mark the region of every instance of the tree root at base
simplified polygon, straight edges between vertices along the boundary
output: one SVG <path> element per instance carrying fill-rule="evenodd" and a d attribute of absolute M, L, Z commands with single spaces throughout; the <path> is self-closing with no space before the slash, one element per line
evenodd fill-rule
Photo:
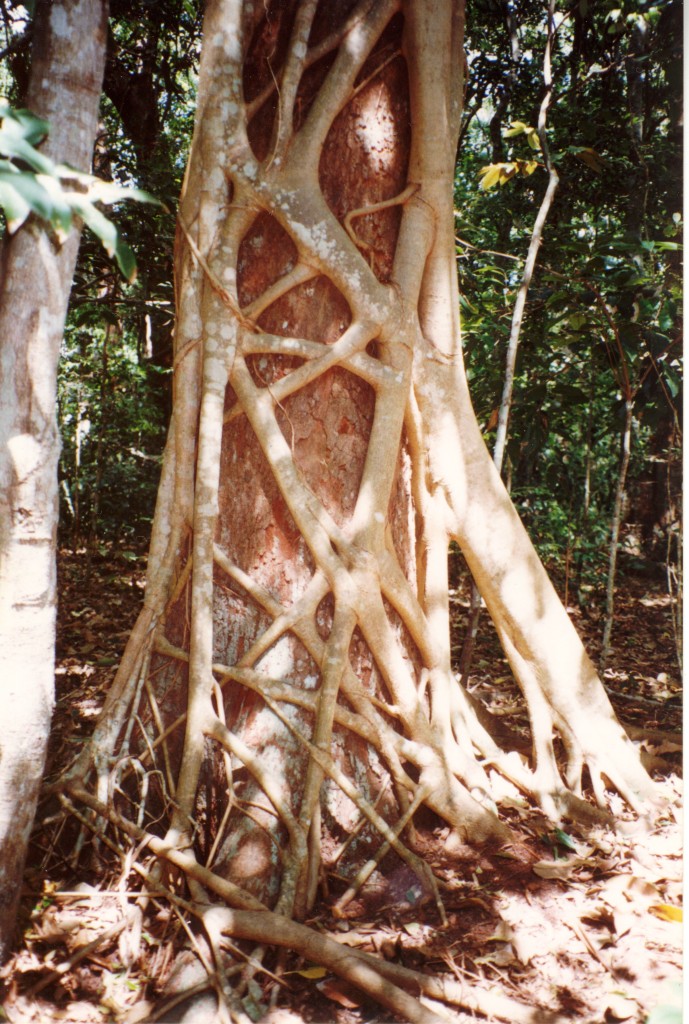
<path fill-rule="evenodd" d="M 426 975 L 346 945 L 346 935 L 336 939 L 267 909 L 257 900 L 198 863 L 192 853 L 176 849 L 125 819 L 113 809 L 102 804 L 82 787 L 72 783 L 69 788 L 69 799 L 84 804 L 98 817 L 89 822 L 94 831 L 99 831 L 98 818 L 109 822 L 135 842 L 139 849 L 147 846 L 157 858 L 186 875 L 198 899 L 182 899 L 163 884 L 158 873 L 135 866 L 149 888 L 183 906 L 203 923 L 211 910 L 213 931 L 236 940 L 247 940 L 263 946 L 278 946 L 290 951 L 310 962 L 324 967 L 411 1024 L 447 1024 L 447 1018 L 424 1004 L 423 998 L 466 1009 L 472 1013 L 520 1024 L 532 1024 L 534 1009 L 495 991 L 486 991 L 467 981 L 439 975 Z M 552 1011 L 541 1010 L 539 1020 L 543 1024 L 564 1024 L 564 1018 Z M 207 889 L 224 900 L 223 905 L 207 903 Z"/>

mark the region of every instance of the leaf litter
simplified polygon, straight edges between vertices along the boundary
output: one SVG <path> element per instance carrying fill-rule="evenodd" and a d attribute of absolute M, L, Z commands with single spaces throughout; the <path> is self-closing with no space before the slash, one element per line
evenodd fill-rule
<path fill-rule="evenodd" d="M 682 960 L 682 869 L 680 709 L 667 606 L 646 581 L 626 580 L 618 601 L 621 623 L 605 680 L 621 721 L 654 737 L 636 739 L 656 761 L 656 775 L 668 798 L 666 814 L 645 832 L 627 815 L 629 834 L 598 828 L 583 832 L 555 828 L 504 779 L 492 772 L 502 813 L 521 839 L 508 849 L 485 851 L 450 843 L 448 832 L 428 816 L 417 823 L 417 848 L 442 883 L 447 925 L 441 925 L 434 902 L 421 891 L 415 876 L 391 854 L 337 917 L 330 910 L 344 884 L 330 878 L 331 899 L 316 906 L 310 925 L 337 941 L 402 966 L 509 996 L 535 1011 L 532 1021 L 633 1022 L 640 1024 L 677 1024 Z M 141 887 L 131 869 L 137 850 L 120 864 L 95 849 L 75 866 L 72 854 L 78 834 L 50 825 L 56 809 L 49 799 L 40 810 L 26 871 L 22 944 L 0 975 L 3 1001 L 0 1020 L 25 1024 L 59 1022 L 137 1024 L 157 1020 L 179 1020 L 186 989 L 174 989 L 180 963 L 204 958 L 203 939 L 190 929 L 180 908 Z M 93 726 L 142 598 L 145 557 L 123 561 L 112 550 L 88 563 L 84 553 L 61 552 L 56 716 L 49 758 L 49 777 L 70 763 Z M 382 1024 L 390 1018 L 358 991 L 318 966 L 288 954 L 252 977 L 245 1019 L 277 1024 L 332 1021 L 336 1024 Z M 471 687 L 492 713 L 519 729 L 522 704 L 496 640 L 484 626 L 479 636 Z M 595 655 L 597 619 L 590 611 L 576 623 Z M 495 1016 L 451 1012 L 453 1021 L 509 1019 L 497 1003 Z M 454 592 L 457 643 L 462 635 L 462 599 Z M 627 630 L 638 639 L 631 657 L 623 639 Z"/>

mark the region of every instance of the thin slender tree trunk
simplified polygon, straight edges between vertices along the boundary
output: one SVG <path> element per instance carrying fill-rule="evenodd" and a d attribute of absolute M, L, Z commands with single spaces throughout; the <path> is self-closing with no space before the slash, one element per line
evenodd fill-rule
<path fill-rule="evenodd" d="M 596 373 L 592 365 L 589 382 L 585 441 L 584 474 L 581 507 L 577 518 L 577 528 L 579 539 L 575 539 L 573 547 L 575 554 L 574 564 L 573 585 L 576 589 L 577 600 L 581 605 L 582 599 L 582 581 L 583 569 L 586 556 L 580 539 L 585 535 L 589 524 L 592 493 L 594 405 L 596 394 Z"/>
<path fill-rule="evenodd" d="M 100 370 L 99 405 L 100 414 L 97 439 L 94 457 L 95 471 L 91 497 L 90 522 L 88 544 L 88 568 L 90 572 L 91 558 L 97 546 L 100 523 L 102 484 L 105 465 L 106 433 L 110 426 L 110 390 L 111 384 L 109 367 L 110 347 L 111 342 L 121 331 L 121 327 L 108 323 L 105 328 L 102 345 Z"/>
<path fill-rule="evenodd" d="M 633 417 L 633 399 L 627 398 L 625 402 L 625 412 L 621 438 L 621 452 L 610 531 L 608 570 L 606 586 L 606 616 L 604 626 L 602 646 L 599 662 L 599 671 L 603 673 L 609 656 L 614 618 L 615 586 L 620 532 L 626 496 L 627 478 L 631 452 Z"/>
<path fill-rule="evenodd" d="M 26 851 L 43 770 L 53 704 L 56 591 L 55 582 L 59 438 L 56 421 L 56 369 L 79 238 L 77 229 L 58 247 L 39 223 L 31 220 L 12 237 L 4 240 L 1 260 L 0 331 L 0 655 L 0 697 L 4 717 L 0 734 L 0 962 L 10 950 Z M 104 60 L 107 5 L 103 0 L 55 0 L 36 4 L 31 80 L 26 105 L 51 123 L 51 132 L 43 150 L 53 159 L 88 171 L 95 137 Z"/>
<path fill-rule="evenodd" d="M 74 501 L 73 506 L 74 510 L 73 525 L 71 536 L 71 546 L 75 549 L 80 545 L 82 535 L 82 494 L 83 490 L 82 473 L 82 443 L 86 430 L 85 426 L 87 406 L 82 396 L 81 384 L 78 384 L 77 389 L 76 416 L 74 423 L 74 457 L 72 477 Z"/>

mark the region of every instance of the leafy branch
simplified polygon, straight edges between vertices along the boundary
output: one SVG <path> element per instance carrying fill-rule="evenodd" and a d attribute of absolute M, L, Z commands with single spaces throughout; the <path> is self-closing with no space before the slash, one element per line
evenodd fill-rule
<path fill-rule="evenodd" d="M 132 250 L 122 237 L 117 227 L 95 204 L 108 206 L 126 200 L 159 204 L 158 200 L 143 190 L 119 185 L 76 170 L 65 164 L 56 164 L 36 148 L 49 134 L 49 124 L 26 109 L 12 109 L 5 101 L 0 101 L 0 204 L 5 214 L 8 234 L 15 234 L 31 214 L 50 225 L 59 243 L 64 241 L 76 220 L 81 220 L 101 241 L 108 255 L 115 259 L 124 277 L 131 282 L 136 278 L 136 260 Z"/>

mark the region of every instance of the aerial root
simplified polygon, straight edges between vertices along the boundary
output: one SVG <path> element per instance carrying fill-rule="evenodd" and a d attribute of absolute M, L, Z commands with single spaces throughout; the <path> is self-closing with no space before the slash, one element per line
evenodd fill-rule
<path fill-rule="evenodd" d="M 321 965 L 352 984 L 407 1021 L 425 1024 L 447 1024 L 447 1018 L 419 1002 L 424 997 L 467 1009 L 472 1012 L 518 1024 L 534 1024 L 534 1009 L 499 993 L 483 990 L 467 982 L 436 975 L 426 975 L 381 959 L 376 956 L 346 945 L 346 936 L 336 939 L 268 911 L 256 913 L 226 909 L 219 912 L 224 918 L 223 932 L 238 938 L 285 947 L 310 961 Z M 566 1024 L 560 1015 L 541 1010 L 539 1020 L 543 1024 Z"/>
<path fill-rule="evenodd" d="M 221 950 L 229 945 L 232 952 L 244 958 L 252 968 L 273 975 L 256 958 L 232 947 L 226 940 L 249 940 L 264 946 L 277 946 L 288 949 L 313 963 L 324 966 L 411 1024 L 447 1024 L 445 1016 L 421 1002 L 424 997 L 518 1024 L 531 1024 L 533 1017 L 531 1008 L 507 997 L 450 978 L 424 975 L 347 946 L 345 935 L 339 941 L 271 911 L 259 901 L 198 863 L 192 853 L 176 849 L 125 819 L 113 809 L 102 804 L 76 784 L 71 784 L 69 795 L 61 797 L 65 808 L 94 830 L 101 832 L 96 820 L 81 815 L 72 801 L 83 803 L 104 822 L 108 822 L 137 844 L 137 856 L 146 845 L 155 856 L 182 871 L 188 879 L 193 898 L 188 901 L 161 883 L 159 872 L 149 870 L 136 859 L 129 858 L 130 867 L 140 875 L 149 889 L 171 900 L 177 908 L 193 914 L 203 925 L 209 936 L 215 967 L 211 969 L 206 957 L 197 952 L 209 973 L 210 984 L 223 999 L 232 1019 L 243 1014 L 228 984 L 234 971 L 220 969 Z M 209 905 L 205 894 L 209 890 L 224 900 L 224 905 Z M 540 1018 L 545 1024 L 559 1024 L 560 1017 L 545 1014 Z M 107 844 L 122 856 L 123 850 L 110 839 Z"/>
<path fill-rule="evenodd" d="M 265 910 L 265 904 L 233 883 L 221 877 L 209 869 L 198 863 L 193 853 L 180 849 L 137 826 L 120 815 L 112 808 L 102 803 L 76 783 L 72 783 L 68 789 L 69 797 L 85 805 L 97 814 L 103 821 L 107 821 L 138 843 L 145 843 L 153 854 L 163 859 L 218 896 L 230 905 L 253 910 Z M 95 825 L 91 823 L 90 828 L 96 831 Z"/>
<path fill-rule="evenodd" d="M 343 910 L 349 904 L 377 867 L 391 848 L 390 840 L 386 840 L 380 847 L 375 856 L 368 861 L 360 870 L 345 893 L 338 900 L 331 910 L 336 917 L 344 916 Z M 393 834 L 398 837 L 411 820 L 414 813 L 426 798 L 428 794 L 425 788 L 420 786 L 414 799 L 392 830 Z M 436 904 L 443 926 L 447 925 L 447 916 L 438 892 L 437 882 L 428 865 L 425 879 L 427 887 L 431 888 L 436 900 Z"/>
<path fill-rule="evenodd" d="M 392 848 L 417 876 L 425 889 L 431 889 L 443 920 L 445 915 L 435 879 L 425 862 L 402 844 L 398 837 L 398 832 L 389 826 L 385 820 L 361 794 L 329 756 L 307 740 L 279 710 L 273 701 L 264 696 L 268 706 L 309 752 L 311 759 L 315 761 L 326 775 L 333 780 L 384 838 Z M 428 795 L 424 789 L 424 796 Z"/>

